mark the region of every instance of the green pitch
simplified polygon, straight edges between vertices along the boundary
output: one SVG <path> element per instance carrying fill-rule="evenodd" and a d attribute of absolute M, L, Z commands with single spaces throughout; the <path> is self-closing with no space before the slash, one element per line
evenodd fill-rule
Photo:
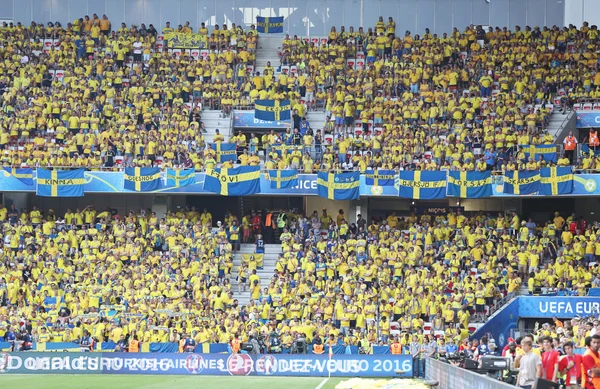
<path fill-rule="evenodd" d="M 100 375 L 0 375 L 0 387 L 20 389 L 155 389 L 163 388 L 176 389 L 202 389 L 206 388 L 225 389 L 266 389 L 270 388 L 281 389 L 316 389 L 325 379 L 321 377 L 267 377 L 193 376 L 123 375 L 106 376 Z M 344 378 L 329 378 L 320 389 L 332 389 Z"/>

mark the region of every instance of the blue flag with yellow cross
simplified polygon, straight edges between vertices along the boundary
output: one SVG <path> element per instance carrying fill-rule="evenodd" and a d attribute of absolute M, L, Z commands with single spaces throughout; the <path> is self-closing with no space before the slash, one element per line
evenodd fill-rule
<path fill-rule="evenodd" d="M 442 171 L 401 171 L 399 175 L 399 179 L 398 183 L 399 187 L 399 196 L 404 198 L 428 200 L 446 198 L 446 187 L 447 181 L 446 176 L 446 172 Z"/>
<path fill-rule="evenodd" d="M 14 177 L 25 185 L 32 186 L 33 184 L 33 168 L 18 168 L 4 167 L 5 172 L 5 176 Z"/>
<path fill-rule="evenodd" d="M 317 181 L 317 186 L 318 196 L 334 200 L 354 200 L 360 197 L 360 172 L 342 173 L 338 173 L 318 172 Z"/>
<path fill-rule="evenodd" d="M 396 177 L 396 173 L 394 170 L 379 169 L 375 170 L 365 170 L 365 185 L 382 186 L 394 186 L 394 181 Z"/>
<path fill-rule="evenodd" d="M 290 100 L 255 100 L 255 118 L 261 120 L 267 121 L 271 121 L 290 120 L 291 116 L 291 107 Z"/>
<path fill-rule="evenodd" d="M 124 189 L 134 191 L 141 192 L 154 191 L 162 188 L 162 182 L 160 169 L 152 167 L 126 167 L 124 175 Z"/>
<path fill-rule="evenodd" d="M 167 171 L 167 186 L 182 187 L 190 185 L 195 183 L 195 169 L 171 169 L 170 167 Z"/>
<path fill-rule="evenodd" d="M 276 189 L 283 189 L 292 188 L 298 185 L 298 170 L 294 169 L 290 169 L 286 170 L 268 170 L 268 176 L 270 183 L 270 187 Z"/>
<path fill-rule="evenodd" d="M 265 17 L 257 16 L 257 23 L 256 27 L 258 33 L 283 33 L 284 23 L 284 17 Z"/>
<path fill-rule="evenodd" d="M 215 158 L 218 163 L 229 161 L 237 161 L 237 145 L 234 143 L 225 143 L 217 142 L 215 143 L 209 143 L 211 149 L 215 150 L 216 155 Z"/>
<path fill-rule="evenodd" d="M 219 194 L 223 196 L 245 196 L 260 193 L 260 166 L 243 166 L 235 168 L 225 168 L 207 169 L 203 189 L 207 191 Z"/>
<path fill-rule="evenodd" d="M 503 192 L 507 194 L 524 195 L 536 193 L 540 190 L 540 170 L 520 170 L 518 171 L 506 171 L 504 175 L 504 185 Z"/>
<path fill-rule="evenodd" d="M 448 175 L 447 195 L 452 197 L 469 198 L 474 198 L 491 197 L 493 193 L 491 172 L 487 171 L 483 172 L 471 171 L 450 171 Z"/>
<path fill-rule="evenodd" d="M 55 170 L 37 169 L 37 186 L 36 195 L 44 197 L 80 197 L 84 196 L 84 190 L 85 182 L 84 169 L 66 170 Z"/>
<path fill-rule="evenodd" d="M 574 188 L 574 176 L 571 167 L 546 167 L 541 169 L 541 182 L 539 194 L 544 195 L 556 195 L 572 193 Z"/>
<path fill-rule="evenodd" d="M 534 160 L 537 161 L 541 160 L 541 156 L 546 162 L 550 162 L 557 163 L 557 144 L 543 145 L 520 145 L 521 149 L 522 148 L 526 158 L 533 157 Z"/>

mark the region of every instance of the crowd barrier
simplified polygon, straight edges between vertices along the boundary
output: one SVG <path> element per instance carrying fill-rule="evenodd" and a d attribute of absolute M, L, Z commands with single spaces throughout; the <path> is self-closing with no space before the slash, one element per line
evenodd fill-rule
<path fill-rule="evenodd" d="M 369 377 L 412 376 L 412 358 L 408 355 L 335 355 L 330 358 L 328 355 L 276 354 L 260 355 L 238 354 L 208 354 L 186 353 L 169 354 L 161 353 L 124 353 L 43 352 L 39 353 L 0 353 L 0 373 L 29 374 L 145 374 L 178 375 L 295 376 Z"/>
<path fill-rule="evenodd" d="M 428 358 L 426 362 L 425 376 L 426 380 L 439 382 L 439 388 L 446 389 L 514 389 L 514 386 L 505 383 L 492 378 L 463 369 L 434 359 Z"/>

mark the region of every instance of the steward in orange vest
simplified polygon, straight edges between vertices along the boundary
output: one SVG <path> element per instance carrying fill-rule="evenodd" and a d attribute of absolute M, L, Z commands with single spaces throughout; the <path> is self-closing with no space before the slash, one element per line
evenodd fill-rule
<path fill-rule="evenodd" d="M 402 354 L 402 346 L 397 336 L 396 336 L 394 340 L 394 343 L 390 346 L 391 350 L 391 354 Z"/>
<path fill-rule="evenodd" d="M 585 352 L 582 359 L 582 386 L 586 389 L 600 389 L 600 356 L 598 351 L 600 348 L 600 335 L 593 335 L 590 340 L 590 344 L 588 348 Z"/>

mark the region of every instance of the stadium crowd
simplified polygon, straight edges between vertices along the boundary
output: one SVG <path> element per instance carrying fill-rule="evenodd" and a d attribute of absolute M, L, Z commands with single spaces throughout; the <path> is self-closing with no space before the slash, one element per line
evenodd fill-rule
<path fill-rule="evenodd" d="M 326 45 L 288 36 L 282 41 L 282 66 L 292 65 L 294 72 L 268 64 L 262 72 L 249 73 L 246 65 L 254 64 L 258 34 L 253 25 L 248 31 L 236 25 L 208 28 L 203 24 L 195 32 L 189 23 L 174 29 L 167 23 L 160 34 L 152 25 L 114 27 L 105 15 L 80 18 L 64 27 L 57 23 L 45 26 L 32 22 L 30 26 L 4 23 L 0 35 L 7 44 L 0 51 L 4 60 L 1 70 L 2 120 L 0 136 L 1 164 L 5 166 L 113 168 L 120 166 L 184 166 L 204 170 L 207 150 L 203 135 L 202 108 L 219 109 L 228 115 L 233 107 L 251 107 L 254 99 L 289 99 L 294 113 L 293 127 L 285 133 L 269 133 L 259 140 L 274 167 L 301 166 L 305 171 L 366 168 L 495 170 L 532 169 L 548 163 L 527 158 L 520 145 L 553 144 L 554 138 L 544 129 L 557 93 L 570 99 L 599 93 L 600 79 L 596 69 L 598 43 L 596 27 L 535 28 L 489 29 L 472 26 L 448 34 L 398 35 L 394 20 L 379 21 L 365 32 L 331 28 Z M 156 38 L 175 32 L 186 34 L 196 32 L 200 37 L 199 46 L 210 51 L 206 57 L 195 58 L 184 51 L 178 55 L 171 53 L 166 43 L 156 47 Z M 226 140 L 237 144 L 241 164 L 257 158 L 259 138 L 248 140 L 242 133 Z M 302 118 L 312 109 L 325 109 L 328 118 L 323 129 L 312 129 Z M 577 158 L 569 153 L 558 164 L 577 164 Z M 52 50 L 44 50 L 43 39 L 56 39 Z M 282 153 L 269 152 L 279 145 L 295 146 Z M 346 63 L 364 57 L 362 68 Z M 575 150 L 575 142 L 564 144 L 567 152 Z M 225 142 L 225 136 L 217 133 L 214 142 Z M 116 156 L 123 156 L 123 164 L 116 164 Z"/>
<path fill-rule="evenodd" d="M 423 344 L 431 340 L 460 344 L 469 336 L 469 323 L 484 320 L 502 298 L 520 293 L 524 284 L 531 294 L 586 294 L 586 288 L 600 285 L 598 266 L 588 267 L 600 254 L 600 237 L 597 225 L 586 225 L 582 218 L 556 216 L 542 226 L 519 218 L 518 214 L 497 216 L 481 213 L 468 217 L 456 210 L 444 215 L 396 216 L 393 212 L 384 220 L 367 221 L 361 217 L 351 224 L 341 212 L 336 216 L 314 212 L 309 216 L 279 210 L 276 220 L 246 216 L 240 220 L 230 212 L 217 222 L 207 210 L 181 209 L 159 218 L 149 209 L 118 216 L 114 210 L 96 210 L 91 206 L 58 215 L 35 208 L 24 210 L 0 208 L 2 228 L 0 276 L 0 336 L 25 348 L 33 342 L 80 342 L 84 338 L 91 342 L 111 341 L 138 350 L 139 342 L 180 342 L 181 350 L 203 343 L 228 343 L 234 352 L 253 339 L 260 339 L 264 351 L 275 351 L 293 346 L 298 339 L 322 353 L 326 345 L 354 345 L 367 354 L 373 345 L 389 345 L 395 353 L 406 352 L 414 338 Z M 241 240 L 261 242 L 268 226 L 278 229 L 282 250 L 267 288 L 262 289 L 254 257 L 233 270 L 234 250 Z M 242 307 L 232 296 L 237 284 L 238 291 L 250 293 L 250 302 Z"/>

